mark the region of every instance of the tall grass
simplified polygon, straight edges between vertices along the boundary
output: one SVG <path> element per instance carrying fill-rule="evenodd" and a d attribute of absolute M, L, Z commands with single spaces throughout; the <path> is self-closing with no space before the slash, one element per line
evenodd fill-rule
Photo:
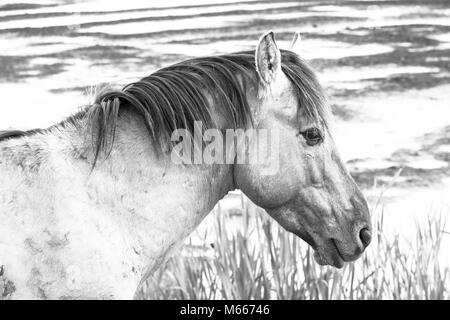
<path fill-rule="evenodd" d="M 312 250 L 298 238 L 284 230 L 260 209 L 245 200 L 240 213 L 237 217 L 235 212 L 227 212 L 218 207 L 209 219 L 213 220 L 213 228 L 206 231 L 202 236 L 205 246 L 194 245 L 198 234 L 191 237 L 183 247 L 180 254 L 174 255 L 160 271 L 150 279 L 148 286 L 142 294 L 145 299 L 446 299 L 450 298 L 449 269 L 440 265 L 439 256 L 445 221 L 440 218 L 430 218 L 427 225 L 417 226 L 415 241 L 402 240 L 398 235 L 389 237 L 383 234 L 383 213 L 374 218 L 374 239 L 363 257 L 339 270 L 329 267 L 322 267 L 316 264 L 312 256 Z"/>

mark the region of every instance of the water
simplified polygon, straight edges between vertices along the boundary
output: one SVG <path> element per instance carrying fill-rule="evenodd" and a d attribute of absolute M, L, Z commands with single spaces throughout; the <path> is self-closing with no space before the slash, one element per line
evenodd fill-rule
<path fill-rule="evenodd" d="M 26 129 L 49 126 L 74 112 L 85 102 L 84 87 L 108 81 L 119 86 L 140 78 L 163 66 L 194 56 L 225 53 L 253 49 L 261 33 L 270 29 L 275 31 L 280 47 L 288 48 L 293 31 L 300 31 L 304 38 L 299 54 L 312 62 L 327 90 L 337 117 L 334 134 L 340 150 L 373 206 L 377 201 L 383 185 L 391 181 L 396 169 L 408 168 L 385 194 L 381 204 L 390 230 L 409 236 L 415 221 L 423 222 L 427 215 L 448 211 L 450 186 L 449 173 L 450 111 L 448 107 L 450 39 L 448 31 L 450 7 L 432 2 L 419 6 L 403 1 L 399 5 L 386 4 L 382 1 L 343 6 L 330 5 L 323 1 L 225 1 L 205 0 L 193 2 L 177 0 L 153 1 L 103 1 L 27 0 L 28 10 L 12 7 L 14 1 L 2 0 L 0 4 L 0 91 L 2 98 L 0 109 L 0 129 L 13 128 Z M 230 196 L 221 203 L 228 210 L 241 207 L 241 202 L 234 196 Z"/>

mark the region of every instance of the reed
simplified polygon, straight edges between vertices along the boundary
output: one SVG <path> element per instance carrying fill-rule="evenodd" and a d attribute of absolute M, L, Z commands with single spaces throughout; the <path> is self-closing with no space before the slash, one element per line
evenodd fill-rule
<path fill-rule="evenodd" d="M 158 273 L 150 281 L 140 297 L 147 299 L 450 299 L 449 268 L 440 265 L 439 258 L 442 238 L 444 235 L 445 219 L 430 215 L 427 225 L 417 225 L 415 239 L 411 241 L 403 239 L 397 235 L 386 236 L 383 232 L 383 209 L 373 217 L 374 229 L 373 241 L 363 257 L 339 270 L 329 267 L 322 267 L 316 264 L 312 256 L 312 250 L 302 241 L 284 230 L 261 210 L 243 198 L 240 212 L 223 210 L 218 206 L 205 223 L 211 227 L 195 233 L 185 242 L 180 254 L 174 255 Z"/>

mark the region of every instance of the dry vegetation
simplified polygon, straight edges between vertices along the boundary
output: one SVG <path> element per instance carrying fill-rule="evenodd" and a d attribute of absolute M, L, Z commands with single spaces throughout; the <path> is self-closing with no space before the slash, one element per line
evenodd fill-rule
<path fill-rule="evenodd" d="M 445 219 L 430 218 L 427 225 L 418 225 L 414 241 L 405 240 L 398 236 L 388 236 L 383 233 L 383 214 L 381 209 L 373 219 L 375 236 L 369 249 L 356 263 L 347 264 L 341 271 L 330 267 L 320 267 L 313 259 L 311 249 L 299 239 L 285 231 L 261 210 L 247 201 L 243 201 L 242 216 L 236 217 L 235 212 L 226 212 L 218 207 L 213 214 L 214 224 L 213 233 L 214 241 L 206 248 L 193 245 L 192 236 L 183 247 L 181 254 L 177 254 L 167 262 L 166 266 L 149 282 L 148 286 L 142 293 L 142 297 L 148 299 L 446 299 L 450 298 L 449 269 L 440 265 L 439 258 L 441 238 L 446 235 L 444 229 Z M 231 227 L 230 222 L 239 218 L 240 227 Z M 208 237 L 204 234 L 205 243 Z"/>

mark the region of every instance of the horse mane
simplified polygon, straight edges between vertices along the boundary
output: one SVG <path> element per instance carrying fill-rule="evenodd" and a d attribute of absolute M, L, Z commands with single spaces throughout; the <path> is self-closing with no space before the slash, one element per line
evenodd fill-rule
<path fill-rule="evenodd" d="M 142 117 L 151 136 L 165 151 L 171 143 L 171 134 L 176 129 L 186 129 L 193 133 L 195 121 L 201 121 L 206 129 L 214 127 L 211 106 L 211 97 L 228 119 L 232 120 L 234 128 L 248 127 L 253 124 L 252 114 L 246 96 L 248 85 L 258 88 L 258 77 L 255 66 L 255 51 L 247 51 L 226 55 L 194 58 L 166 67 L 136 82 L 127 85 L 121 90 L 113 90 L 109 88 L 100 88 L 96 93 L 91 104 L 79 113 L 63 121 L 59 125 L 74 124 L 81 118 L 87 119 L 87 124 L 91 129 L 95 157 L 94 166 L 101 151 L 110 154 L 114 142 L 116 126 L 121 110 L 125 108 L 131 110 Z M 322 89 L 313 71 L 304 60 L 291 51 L 281 50 L 282 69 L 292 83 L 301 108 L 310 120 L 322 123 L 327 126 L 329 112 Z M 19 134 L 10 133 L 9 137 L 27 135 L 27 131 Z M 4 133 L 0 139 L 5 139 Z"/>
<path fill-rule="evenodd" d="M 209 98 L 213 97 L 215 103 L 219 104 L 220 109 L 233 123 L 234 128 L 250 126 L 253 121 L 246 95 L 247 90 L 246 82 L 258 89 L 258 78 L 255 66 L 255 51 L 247 51 L 225 55 L 196 58 L 184 61 L 159 70 L 147 77 L 127 85 L 121 90 L 107 90 L 96 95 L 94 102 L 87 110 L 89 122 L 92 126 L 95 155 L 95 161 L 101 151 L 110 152 L 114 143 L 115 130 L 121 107 L 130 108 L 143 117 L 151 137 L 165 149 L 170 145 L 172 131 L 176 129 L 186 129 L 192 133 L 195 121 L 201 121 L 205 129 L 214 127 Z M 313 71 L 304 60 L 290 51 L 282 50 L 282 69 L 293 84 L 301 107 L 310 120 L 328 125 L 329 112 L 322 89 Z"/>
<path fill-rule="evenodd" d="M 0 141 L 3 140 L 7 139 L 12 138 L 20 137 L 26 134 L 26 132 L 18 130 L 13 130 L 9 131 L 0 131 Z"/>
<path fill-rule="evenodd" d="M 34 129 L 32 130 L 23 131 L 21 130 L 0 130 L 0 141 L 10 139 L 33 135 L 37 133 L 44 133 L 45 131 L 45 129 Z"/>

